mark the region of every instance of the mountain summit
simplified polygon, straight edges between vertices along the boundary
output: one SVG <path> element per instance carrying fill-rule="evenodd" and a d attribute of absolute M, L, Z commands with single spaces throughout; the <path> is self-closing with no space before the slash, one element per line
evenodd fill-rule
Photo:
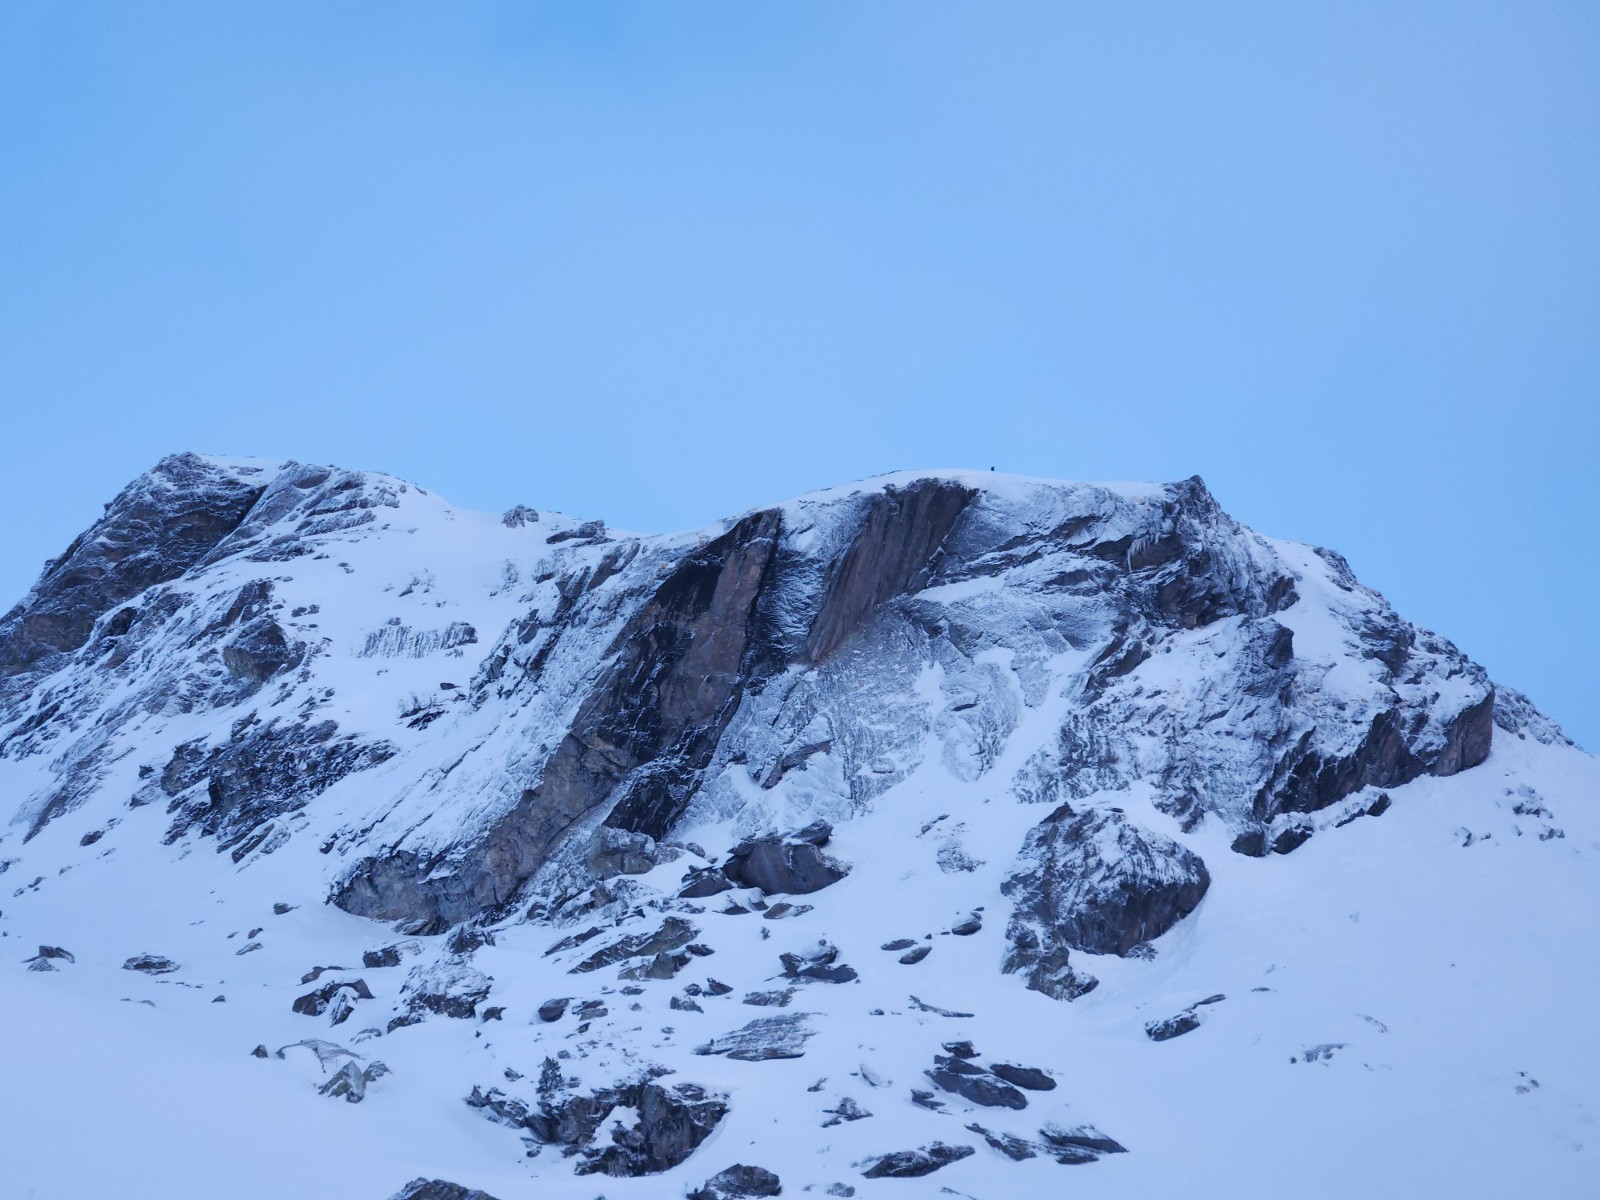
<path fill-rule="evenodd" d="M 1337 552 L 1265 538 L 1227 517 L 1202 483 L 1089 485 L 962 471 L 902 472 L 818 492 L 688 533 L 645 537 L 522 505 L 496 517 L 466 512 L 403 480 L 339 468 L 180 454 L 127 486 L 0 622 L 0 869 L 7 1057 L 6 1162 L 55 1141 L 21 1195 L 230 1196 L 584 1197 L 609 1197 L 922 1194 L 1150 1196 L 1168 1188 L 1238 1196 L 1304 1194 L 1581 1194 L 1600 1181 L 1593 1141 L 1600 1045 L 1586 1006 L 1600 926 L 1600 769 L 1528 701 L 1361 584 Z M 167 1112 L 123 1122 L 105 1154 L 74 1160 L 74 1122 L 143 1095 Z"/>

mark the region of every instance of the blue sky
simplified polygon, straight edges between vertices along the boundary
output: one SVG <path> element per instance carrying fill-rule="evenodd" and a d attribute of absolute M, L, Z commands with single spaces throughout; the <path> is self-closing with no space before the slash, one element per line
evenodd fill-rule
<path fill-rule="evenodd" d="M 1204 476 L 1227 509 L 1267 533 L 1335 546 L 1407 616 L 1438 629 L 1600 749 L 1596 464 L 1600 432 L 1600 8 L 1591 3 L 1169 4 L 797 2 L 98 4 L 0 3 L 0 486 L 6 521 L 0 593 L 16 596 L 127 479 L 175 449 L 282 456 L 392 471 L 475 508 L 529 502 L 651 531 L 688 526 L 813 487 L 895 468 L 966 465 L 1085 480 Z"/>

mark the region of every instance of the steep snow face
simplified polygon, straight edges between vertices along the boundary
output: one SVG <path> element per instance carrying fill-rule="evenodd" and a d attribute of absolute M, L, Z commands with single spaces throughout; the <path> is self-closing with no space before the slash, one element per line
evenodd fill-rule
<path fill-rule="evenodd" d="M 1523 921 L 1559 905 L 1569 941 L 1595 949 L 1593 766 L 1549 721 L 1440 638 L 1401 619 L 1332 552 L 1262 538 L 1224 515 L 1200 483 L 1088 486 L 966 472 L 902 473 L 816 493 L 688 534 L 644 538 L 520 505 L 500 518 L 462 512 L 402 480 L 325 467 L 179 455 L 132 483 L 0 622 L 0 871 L 18 882 L 0 927 L 30 957 L 0 992 L 44 1023 L 40 986 L 73 990 L 73 1012 L 127 988 L 206 1027 L 198 1059 L 268 1044 L 262 1120 L 335 1099 L 393 1114 L 373 1150 L 414 1165 L 366 1195 L 450 1168 L 517 1193 L 528 1172 L 555 1195 L 586 1172 L 697 1185 L 743 1157 L 798 1183 L 1037 1195 L 1061 1164 L 1088 1165 L 1132 1196 L 1205 1157 L 1170 1101 L 1138 1103 L 1154 1087 L 1211 1109 L 1202 1080 L 1237 1076 L 1264 1129 L 1278 1101 L 1340 1123 L 1357 1104 L 1410 1105 L 1451 1077 L 1424 1032 L 1429 1004 L 1453 1015 L 1449 976 L 1420 973 L 1411 997 L 1329 973 L 1319 954 L 1368 956 L 1383 979 L 1409 971 L 1401 913 L 1418 870 L 1469 907 L 1487 869 Z M 1307 1072 L 1394 1069 L 1337 1007 L 1373 996 L 1413 1021 L 1412 1074 L 1379 1097 L 1342 1085 L 1303 1095 Z M 1579 1086 L 1531 1126 L 1565 1139 L 1594 1099 Z M 1358 948 L 1335 918 L 1369 890 L 1384 927 Z M 328 1099 L 297 1099 L 282 1075 L 298 1053 Z M 1473 960 L 1473 926 L 1445 921 L 1439 955 Z M 1517 967 L 1562 997 L 1575 981 L 1526 954 Z M 1487 1130 L 1510 1114 L 1498 1092 L 1466 1118 Z M 1594 1177 L 1588 1152 L 1576 1150 L 1547 1179 Z M 1517 1043 L 1543 1079 L 1552 1040 Z M 1290 966 L 1317 989 L 1255 981 Z M 1262 1036 L 1293 1076 L 1254 1061 Z"/>

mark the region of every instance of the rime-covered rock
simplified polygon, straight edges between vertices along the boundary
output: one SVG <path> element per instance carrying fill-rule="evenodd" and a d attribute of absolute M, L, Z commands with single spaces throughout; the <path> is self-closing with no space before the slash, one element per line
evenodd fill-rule
<path fill-rule="evenodd" d="M 1001 891 L 1014 903 L 1008 933 L 1012 948 L 1005 965 L 1006 971 L 1026 971 L 1030 987 L 1063 999 L 1085 991 L 1067 966 L 1068 949 L 1119 956 L 1162 934 L 1197 906 L 1209 885 L 1209 875 L 1201 859 L 1175 841 L 1133 823 L 1118 808 L 1097 809 L 1078 814 L 1063 804 L 1031 831 Z"/>
<path fill-rule="evenodd" d="M 861 1173 L 867 1178 L 912 1178 L 927 1175 L 951 1163 L 970 1156 L 975 1152 L 972 1147 L 963 1145 L 949 1145 L 937 1141 L 928 1146 L 913 1150 L 895 1152 L 881 1157 Z"/>
<path fill-rule="evenodd" d="M 154 975 L 167 974 L 179 970 L 179 964 L 164 956 L 152 954 L 140 954 L 129 957 L 122 965 L 123 969 Z"/>
<path fill-rule="evenodd" d="M 702 1186 L 689 1194 L 688 1200 L 750 1200 L 781 1195 L 781 1181 L 776 1174 L 761 1167 L 739 1164 L 730 1167 L 709 1178 Z"/>
<path fill-rule="evenodd" d="M 713 1131 L 729 1110 L 726 1097 L 687 1081 L 666 1085 L 647 1079 L 575 1095 L 546 1094 L 536 1103 L 525 1102 L 495 1089 L 474 1089 L 465 1102 L 499 1123 L 526 1130 L 537 1142 L 559 1145 L 578 1158 L 575 1174 L 603 1174 L 623 1177 L 658 1174 L 683 1163 Z M 599 1136 L 611 1119 L 608 1139 Z M 626 1121 L 612 1118 L 616 1113 L 626 1113 Z"/>
<path fill-rule="evenodd" d="M 490 994 L 492 979 L 460 959 L 447 958 L 434 963 L 423 963 L 412 969 L 402 986 L 401 993 L 408 1015 L 420 1019 L 424 1014 L 433 1013 L 457 1019 L 476 1018 L 477 1006 Z"/>
<path fill-rule="evenodd" d="M 409 1183 L 393 1196 L 390 1200 L 497 1200 L 486 1192 L 438 1179 L 417 1178 Z"/>
<path fill-rule="evenodd" d="M 701 1055 L 724 1055 L 732 1059 L 747 1061 L 798 1058 L 804 1054 L 804 1045 L 816 1032 L 807 1022 L 808 1013 L 786 1013 L 757 1019 L 736 1030 L 697 1047 L 695 1053 Z"/>

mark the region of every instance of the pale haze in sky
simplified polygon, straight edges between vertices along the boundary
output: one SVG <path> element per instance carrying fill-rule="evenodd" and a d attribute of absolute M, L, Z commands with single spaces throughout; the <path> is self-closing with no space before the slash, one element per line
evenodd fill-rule
<path fill-rule="evenodd" d="M 962 466 L 1072 479 L 1205 479 L 1227 510 L 1265 533 L 1335 547 L 1408 618 L 1436 628 L 1599 750 L 1596 491 L 1600 409 L 1600 8 L 1591 3 L 1154 4 L 821 2 L 108 4 L 0 2 L 0 480 L 3 609 L 131 477 L 178 449 L 282 457 L 392 472 L 473 508 L 530 503 L 649 532 L 687 527 L 812 488 L 896 468 Z"/>

